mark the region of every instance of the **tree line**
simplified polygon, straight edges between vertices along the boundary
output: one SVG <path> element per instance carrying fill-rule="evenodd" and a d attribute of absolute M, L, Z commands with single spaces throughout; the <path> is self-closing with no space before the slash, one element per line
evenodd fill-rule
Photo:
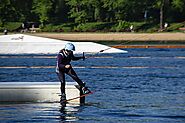
<path fill-rule="evenodd" d="M 121 21 L 132 22 L 136 22 L 149 21 L 155 23 L 160 23 L 161 28 L 163 28 L 164 22 L 181 22 L 185 20 L 185 0 L 0 0 L 0 25 L 2 25 L 6 22 L 40 22 L 43 26 L 46 24 L 76 23 L 78 24 L 92 22 L 116 22 Z"/>

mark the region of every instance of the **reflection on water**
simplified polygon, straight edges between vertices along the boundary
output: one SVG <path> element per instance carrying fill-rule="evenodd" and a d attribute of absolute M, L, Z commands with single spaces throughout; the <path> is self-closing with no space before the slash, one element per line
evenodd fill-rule
<path fill-rule="evenodd" d="M 76 104 L 72 104 L 68 103 L 66 105 L 62 104 L 61 103 L 60 111 L 61 113 L 60 117 L 61 121 L 66 121 L 70 122 L 74 121 L 78 121 L 79 119 L 76 115 L 80 110 L 80 105 Z"/>
<path fill-rule="evenodd" d="M 28 103 L 26 104 L 21 103 L 17 104 L 1 104 L 0 107 L 0 120 L 4 122 L 43 122 L 47 121 L 51 122 L 58 121 L 70 121 L 70 122 L 74 121 L 78 121 L 79 119 L 76 115 L 76 114 L 81 111 L 83 106 L 81 106 L 78 104 L 71 104 L 69 103 L 65 105 L 67 106 L 62 106 L 58 103 Z"/>

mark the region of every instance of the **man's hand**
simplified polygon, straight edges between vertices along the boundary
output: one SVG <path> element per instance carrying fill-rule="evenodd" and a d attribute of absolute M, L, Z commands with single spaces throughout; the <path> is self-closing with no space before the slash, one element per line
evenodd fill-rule
<path fill-rule="evenodd" d="M 86 59 L 84 55 L 83 57 L 80 57 L 84 60 L 83 61 Z"/>
<path fill-rule="evenodd" d="M 65 68 L 69 69 L 70 67 L 71 69 L 71 65 L 65 65 Z"/>
<path fill-rule="evenodd" d="M 85 53 L 83 51 L 83 55 L 82 58 L 84 62 L 85 59 Z"/>

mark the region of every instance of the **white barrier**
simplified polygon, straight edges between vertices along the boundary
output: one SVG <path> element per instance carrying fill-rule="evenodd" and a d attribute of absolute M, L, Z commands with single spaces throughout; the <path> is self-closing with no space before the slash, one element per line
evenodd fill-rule
<path fill-rule="evenodd" d="M 0 54 L 55 54 L 59 52 L 59 50 L 61 50 L 68 41 L 52 39 L 34 36 L 27 35 L 21 34 L 14 34 L 12 35 L 4 35 L 0 36 Z M 72 42 L 75 46 L 76 47 L 76 51 L 73 53 L 80 53 L 84 52 L 93 53 L 100 52 L 98 51 L 104 50 L 103 54 L 104 53 L 127 53 L 127 51 L 122 50 L 110 47 L 96 43 L 90 42 Z"/>
<path fill-rule="evenodd" d="M 59 102 L 60 100 L 60 82 L 0 82 L 0 102 Z M 69 99 L 74 98 L 80 96 L 80 92 L 79 91 L 74 85 L 77 85 L 77 83 L 69 82 L 67 83 L 66 84 L 66 98 Z M 80 98 L 73 100 L 70 102 L 79 103 L 80 103 Z"/>

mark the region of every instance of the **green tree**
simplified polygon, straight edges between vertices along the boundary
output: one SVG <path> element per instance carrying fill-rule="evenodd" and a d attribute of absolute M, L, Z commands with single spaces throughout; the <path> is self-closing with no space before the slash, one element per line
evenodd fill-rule
<path fill-rule="evenodd" d="M 157 0 L 154 7 L 158 8 L 160 11 L 160 18 L 159 16 L 160 24 L 160 29 L 163 30 L 164 26 L 164 21 L 170 19 L 168 18 L 172 18 L 178 15 L 176 14 L 179 13 L 183 14 L 184 7 L 185 1 L 185 0 Z M 171 11 L 176 11 L 177 13 L 172 14 L 173 12 Z M 176 21 L 178 20 L 174 20 L 172 21 Z M 182 15 L 181 18 L 183 18 Z"/>
<path fill-rule="evenodd" d="M 15 12 L 14 10 L 14 15 L 17 15 L 13 17 L 17 19 L 15 20 L 21 22 L 27 21 L 31 21 L 32 18 L 33 20 L 32 16 L 33 18 L 31 11 L 30 11 L 32 8 L 32 0 L 11 0 L 11 6 L 14 8 Z"/>
<path fill-rule="evenodd" d="M 145 11 L 151 8 L 150 6 L 151 6 L 154 0 L 123 0 L 114 0 L 116 1 L 108 0 L 102 0 L 103 2 L 103 6 L 106 10 L 106 20 L 109 21 L 116 21 L 120 20 L 125 21 L 143 21 L 144 19 L 144 15 Z"/>
<path fill-rule="evenodd" d="M 173 8 L 177 9 L 178 10 L 180 11 L 178 12 L 182 12 L 184 10 L 185 0 L 173 0 L 172 3 Z"/>
<path fill-rule="evenodd" d="M 50 0 L 33 0 L 33 4 L 32 9 L 33 9 L 32 12 L 36 13 L 38 15 L 39 19 L 40 23 L 41 21 L 42 26 L 46 23 L 50 21 L 50 17 L 52 10 L 51 12 L 52 8 L 52 1 Z"/>
<path fill-rule="evenodd" d="M 104 14 L 106 13 L 103 7 L 101 6 L 103 6 L 103 2 L 100 0 L 101 1 L 95 0 L 67 0 L 67 4 L 69 5 L 70 13 L 69 11 L 69 16 L 70 18 L 74 18 L 74 21 L 77 23 L 94 22 L 100 21 L 98 22 L 100 22 L 104 20 Z"/>
<path fill-rule="evenodd" d="M 56 0 L 0 0 L 0 23 L 1 27 L 5 22 L 14 22 L 35 21 L 39 21 L 43 24 L 48 23 L 52 24 L 68 22 L 82 23 L 91 22 L 110 22 L 139 21 L 150 20 L 150 22 L 160 23 L 160 28 L 163 29 L 164 21 L 171 22 L 185 21 L 185 0 L 113 0 Z"/>
<path fill-rule="evenodd" d="M 53 0 L 52 3 L 52 10 L 51 14 L 52 12 L 51 17 L 52 17 L 51 22 L 55 23 L 59 23 L 68 21 L 68 17 L 67 12 L 68 14 L 69 10 L 66 4 L 65 0 Z"/>
<path fill-rule="evenodd" d="M 66 0 L 68 5 L 69 5 L 70 9 L 69 15 L 71 15 L 68 17 L 73 18 L 74 18 L 76 24 L 77 23 L 83 23 L 87 22 L 88 19 L 87 18 L 88 13 L 87 9 L 88 3 L 87 5 L 88 1 L 89 0 Z"/>
<path fill-rule="evenodd" d="M 0 25 L 3 25 L 5 22 L 10 21 L 15 21 L 14 17 L 15 19 L 15 7 L 14 9 L 11 5 L 11 1 L 9 0 L 0 0 Z"/>
<path fill-rule="evenodd" d="M 185 0 L 173 0 L 171 3 L 171 7 L 169 13 L 170 16 L 171 14 L 170 19 L 170 20 L 177 21 L 184 21 L 185 19 L 185 6 L 184 8 L 185 4 Z"/>
<path fill-rule="evenodd" d="M 1 14 L 0 19 L 1 23 L 8 22 L 18 22 L 29 21 L 29 19 L 33 17 L 30 11 L 32 7 L 32 0 L 1 0 L 0 3 L 0 16 Z"/>
<path fill-rule="evenodd" d="M 92 7 L 93 16 L 93 20 L 96 21 L 100 21 L 100 22 L 104 20 L 104 16 L 105 12 L 104 8 L 102 8 L 102 6 L 103 4 L 101 0 L 91 0 L 91 2 L 93 9 Z"/>

